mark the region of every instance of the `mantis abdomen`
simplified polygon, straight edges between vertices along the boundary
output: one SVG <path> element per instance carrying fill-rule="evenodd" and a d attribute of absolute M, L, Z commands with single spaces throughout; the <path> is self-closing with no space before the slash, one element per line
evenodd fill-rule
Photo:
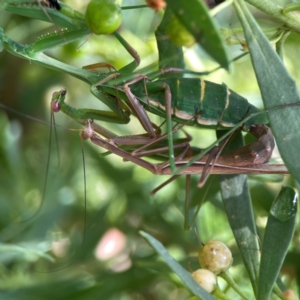
<path fill-rule="evenodd" d="M 220 85 L 215 83 L 196 78 L 166 78 L 166 79 L 148 83 L 146 85 L 150 105 L 143 106 L 148 110 L 165 118 L 165 101 L 163 84 L 168 84 L 171 90 L 172 98 L 172 119 L 177 122 L 184 123 L 191 118 L 191 122 L 187 125 L 194 125 L 202 127 L 218 129 L 227 129 L 233 127 L 249 115 L 254 115 L 249 119 L 245 121 L 245 125 L 250 126 L 254 124 L 264 124 L 268 123 L 267 115 L 251 104 L 243 97 L 231 90 L 224 84 Z M 145 88 L 142 82 L 131 86 L 132 93 L 144 103 L 147 103 L 147 96 L 145 92 Z"/>

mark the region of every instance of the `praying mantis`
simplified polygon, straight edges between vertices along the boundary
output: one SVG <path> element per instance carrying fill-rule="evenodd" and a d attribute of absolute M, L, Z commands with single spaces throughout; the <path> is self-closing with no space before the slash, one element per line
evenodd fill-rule
<path fill-rule="evenodd" d="M 116 32 L 115 35 L 129 53 L 134 57 L 134 61 L 120 70 L 107 73 L 98 73 L 99 65 L 90 66 L 82 70 L 63 63 L 49 57 L 42 52 L 49 48 L 67 43 L 90 33 L 85 24 L 83 16 L 79 13 L 65 8 L 58 10 L 50 6 L 45 8 L 47 12 L 57 25 L 61 25 L 68 17 L 68 31 L 63 31 L 64 39 L 58 33 L 42 37 L 34 44 L 26 46 L 17 43 L 6 36 L 2 29 L 0 36 L 4 49 L 15 55 L 46 67 L 65 72 L 88 83 L 91 87 L 92 94 L 109 107 L 112 111 L 105 111 L 85 109 L 73 109 L 73 113 L 67 113 L 67 109 L 61 109 L 81 124 L 86 124 L 86 119 L 92 119 L 123 124 L 129 123 L 129 115 L 134 114 L 148 133 L 141 138 L 114 138 L 114 143 L 119 145 L 126 144 L 142 144 L 153 143 L 159 136 L 155 130 L 156 126 L 152 124 L 145 110 L 165 118 L 167 122 L 169 155 L 171 172 L 176 173 L 174 156 L 172 130 L 172 121 L 195 126 L 218 129 L 226 129 L 231 128 L 233 132 L 238 126 L 243 124 L 246 129 L 255 124 L 264 124 L 268 122 L 267 116 L 253 106 L 245 99 L 223 85 L 219 85 L 195 78 L 172 78 L 153 81 L 163 74 L 170 73 L 180 73 L 184 71 L 176 68 L 170 68 L 154 72 L 147 77 L 138 73 L 133 75 L 131 71 L 138 65 L 140 60 L 138 55 L 126 41 Z M 45 15 L 38 6 L 12 2 L 4 2 L 3 7 L 8 10 L 13 12 L 31 16 L 36 12 L 36 18 L 47 20 Z M 263 160 L 247 161 L 242 165 L 236 161 L 232 164 L 237 168 L 246 165 L 262 164 L 269 160 L 273 147 L 269 147 L 271 150 Z M 269 140 L 273 140 L 270 134 L 258 129 L 254 135 L 260 138 L 257 132 L 266 134 Z M 209 151 L 213 145 L 203 153 L 194 158 L 192 164 Z M 189 173 L 184 167 L 180 169 L 185 173 Z M 159 174 L 161 170 L 153 172 Z M 103 134 L 103 130 L 97 133 Z M 101 69 L 104 64 L 100 64 Z M 210 99 L 215 99 L 214 103 Z"/>
<path fill-rule="evenodd" d="M 286 173 L 286 170 L 282 165 L 277 168 L 273 166 L 261 169 L 256 165 L 261 165 L 268 161 L 275 146 L 271 131 L 266 125 L 251 125 L 250 132 L 259 139 L 255 142 L 226 156 L 219 157 L 218 162 L 215 166 L 220 168 L 215 168 L 214 172 L 218 174 L 227 173 L 235 173 L 237 174 L 249 171 L 250 173 L 254 172 L 261 173 Z M 135 155 L 131 155 L 116 146 L 126 144 L 142 143 L 139 138 L 121 137 L 117 137 L 110 133 L 105 132 L 98 124 L 92 123 L 86 118 L 87 125 L 85 133 L 86 138 L 90 138 L 92 142 L 104 148 L 113 153 L 118 155 L 143 167 L 155 174 L 172 174 L 172 170 L 169 163 L 164 163 L 157 165 L 152 164 L 140 159 L 137 150 Z M 54 112 L 61 111 L 81 123 L 83 119 L 82 117 L 96 112 L 91 111 L 76 109 L 65 103 L 66 90 L 62 90 L 53 94 L 52 101 L 52 108 Z M 195 161 L 191 168 L 188 167 L 183 170 L 183 174 L 190 174 L 202 172 L 201 166 L 205 167 L 208 155 L 199 160 Z M 93 130 L 109 138 L 109 140 L 104 140 L 96 134 L 94 134 Z M 182 165 L 188 161 L 181 159 L 180 161 L 176 161 L 176 165 Z M 144 143 L 144 136 L 142 138 Z"/>

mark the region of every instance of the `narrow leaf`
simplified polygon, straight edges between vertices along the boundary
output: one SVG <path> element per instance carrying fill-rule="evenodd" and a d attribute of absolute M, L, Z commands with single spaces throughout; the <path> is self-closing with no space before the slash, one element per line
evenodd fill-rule
<path fill-rule="evenodd" d="M 42 251 L 30 248 L 23 247 L 11 244 L 4 244 L 0 243 L 0 253 L 5 253 L 16 254 L 27 255 L 29 254 L 37 258 L 40 257 L 41 257 L 49 261 L 54 262 L 54 258 L 47 254 Z"/>
<path fill-rule="evenodd" d="M 165 261 L 168 265 L 180 278 L 186 286 L 194 295 L 199 297 L 200 299 L 207 300 L 211 300 L 216 299 L 206 291 L 192 278 L 191 274 L 184 269 L 170 254 L 162 244 L 157 240 L 146 232 L 140 231 L 140 233 L 149 243 Z"/>
<path fill-rule="evenodd" d="M 247 271 L 255 294 L 257 294 L 257 286 L 259 267 L 259 248 L 251 201 L 246 175 L 219 175 L 220 181 L 221 193 L 223 201 L 230 225 L 234 235 Z M 241 133 L 236 134 L 235 138 L 227 148 L 227 151 L 231 151 L 243 146 L 243 141 Z"/>
<path fill-rule="evenodd" d="M 282 158 L 291 174 L 300 182 L 300 162 L 299 158 L 300 138 L 299 134 L 300 130 L 300 99 L 295 82 L 290 76 L 278 55 L 273 49 L 247 8 L 243 0 L 236 0 L 235 5 L 237 13 L 244 29 L 245 35 L 250 53 L 252 62 L 256 75 L 265 107 L 267 111 L 271 126 L 273 132 Z"/>
<path fill-rule="evenodd" d="M 269 299 L 272 289 L 275 283 L 289 246 L 294 233 L 296 223 L 297 201 L 296 193 L 291 187 L 283 187 L 273 203 L 268 219 L 268 220 L 263 241 L 261 262 L 259 275 L 258 292 L 258 300 L 262 300 Z"/>
<path fill-rule="evenodd" d="M 225 45 L 219 33 L 216 25 L 206 5 L 203 1 L 199 0 L 188 0 L 190 1 L 182 0 L 166 0 L 167 3 L 179 20 L 194 37 L 200 46 L 215 60 L 224 68 L 227 69 L 229 68 L 229 61 L 225 47 Z"/>
<path fill-rule="evenodd" d="M 287 5 L 286 5 L 282 11 L 282 12 L 284 15 L 291 12 L 298 11 L 300 10 L 300 3 L 292 3 Z"/>

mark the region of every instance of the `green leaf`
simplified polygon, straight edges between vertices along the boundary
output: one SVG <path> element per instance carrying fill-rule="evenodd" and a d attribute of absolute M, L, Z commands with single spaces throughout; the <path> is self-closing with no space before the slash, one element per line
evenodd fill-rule
<path fill-rule="evenodd" d="M 283 187 L 273 203 L 268 219 L 262 246 L 262 253 L 258 286 L 258 300 L 268 300 L 283 262 L 295 230 L 296 221 L 297 201 L 296 193 L 291 187 Z"/>
<path fill-rule="evenodd" d="M 168 6 L 172 9 L 174 13 L 180 21 L 186 28 L 195 38 L 199 45 L 215 60 L 224 68 L 228 70 L 229 66 L 229 61 L 225 47 L 225 45 L 219 33 L 216 25 L 206 5 L 203 1 L 199 0 L 188 0 L 190 1 L 182 0 L 166 0 Z"/>
<path fill-rule="evenodd" d="M 196 296 L 200 297 L 200 299 L 207 300 L 211 300 L 216 299 L 206 291 L 192 278 L 191 274 L 184 269 L 169 253 L 163 245 L 157 240 L 149 234 L 145 232 L 141 231 L 140 232 L 140 233 L 149 243 L 162 257 L 168 265 L 180 278 L 189 290 Z"/>
<path fill-rule="evenodd" d="M 291 12 L 298 11 L 300 10 L 300 3 L 293 3 L 286 5 L 282 11 L 282 15 L 283 13 L 284 15 Z"/>
<path fill-rule="evenodd" d="M 249 276 L 255 294 L 257 294 L 257 285 L 259 269 L 259 248 L 251 201 L 246 175 L 219 175 L 221 189 L 221 193 L 223 201 L 230 225 L 236 240 L 236 242 L 240 252 Z M 227 151 L 231 151 L 239 148 L 243 146 L 243 141 L 241 133 L 236 134 L 235 138 L 227 148 Z"/>
<path fill-rule="evenodd" d="M 259 86 L 265 107 L 267 111 L 271 126 L 273 132 L 282 158 L 291 174 L 300 182 L 300 162 L 299 158 L 300 140 L 299 131 L 300 133 L 300 121 L 299 117 L 300 113 L 300 99 L 295 82 L 290 76 L 278 55 L 275 52 L 250 13 L 243 0 L 236 0 L 235 5 L 237 13 L 244 29 L 245 35 Z"/>

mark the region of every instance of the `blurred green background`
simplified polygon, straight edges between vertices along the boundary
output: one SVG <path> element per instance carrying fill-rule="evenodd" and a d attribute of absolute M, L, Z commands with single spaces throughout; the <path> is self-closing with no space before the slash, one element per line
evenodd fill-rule
<path fill-rule="evenodd" d="M 85 223 L 84 189 L 81 145 L 78 132 L 68 129 L 80 127 L 63 114 L 57 114 L 56 121 L 61 127 L 57 128 L 59 156 L 57 154 L 55 140 L 50 149 L 51 157 L 45 197 L 42 196 L 46 170 L 50 126 L 0 108 L 0 222 L 1 230 L 0 253 L 0 299 L 185 299 L 190 295 L 181 282 L 156 255 L 153 250 L 138 234 L 139 230 L 147 231 L 161 241 L 176 259 L 188 270 L 198 270 L 197 253 L 201 243 L 213 239 L 219 239 L 227 244 L 233 252 L 234 262 L 231 272 L 237 283 L 251 296 L 251 287 L 244 269 L 219 196 L 217 177 L 212 183 L 195 225 L 199 236 L 193 230 L 183 231 L 185 186 L 184 178 L 180 178 L 153 196 L 149 192 L 168 178 L 156 176 L 113 155 L 101 158 L 99 153 L 105 152 L 88 142 L 84 142 L 87 187 L 86 228 Z M 3 51 L 0 55 L 0 87 L 1 103 L 17 111 L 46 122 L 50 121 L 50 100 L 53 92 L 64 88 L 68 91 L 67 100 L 72 106 L 105 109 L 90 93 L 87 85 L 69 76 L 37 66 Z M 118 69 L 133 60 L 112 36 L 92 36 L 85 43 L 81 41 L 49 51 L 49 55 L 67 63 L 79 67 L 98 62 L 109 62 Z M 145 9 L 123 11 L 123 20 L 120 33 L 138 52 L 142 59 L 141 68 L 158 60 L 154 32 L 163 14 Z M 244 96 L 257 106 L 261 107 L 260 95 L 249 58 L 245 56 L 234 65 L 230 75 L 222 70 L 204 78 L 219 83 L 225 82 L 230 88 Z M 263 231 L 270 205 L 283 184 L 292 184 L 291 179 L 287 177 L 276 182 L 267 176 L 253 177 L 249 178 L 257 226 Z M 51 25 L 0 11 L 0 25 L 8 36 L 23 44 L 33 43 L 38 36 L 56 29 Z M 295 290 L 299 274 L 300 258 L 299 229 L 298 225 L 283 272 L 285 283 Z M 187 67 L 199 71 L 212 69 L 216 66 L 198 46 L 184 49 Z M 293 77 L 299 82 L 298 50 L 300 37 L 292 33 L 287 41 L 285 62 Z M 215 131 L 187 128 L 188 132 L 194 137 L 193 144 L 204 148 L 215 139 Z M 136 134 L 140 125 L 134 120 L 127 125 L 102 124 L 118 134 Z M 229 28 L 237 23 L 233 9 L 229 8 L 217 16 L 220 26 Z M 196 175 L 192 183 L 192 195 L 194 203 L 201 200 L 204 191 L 196 189 Z M 88 1 L 64 1 L 77 10 L 84 12 Z M 232 58 L 241 53 L 241 45 L 228 48 Z M 257 13 L 257 19 L 263 21 L 265 26 L 274 26 L 273 21 Z M 123 6 L 144 4 L 144 0 L 124 1 Z M 229 299 L 240 299 L 228 290 Z M 221 288 L 226 288 L 226 284 L 220 279 Z M 158 125 L 162 120 L 152 116 Z"/>

